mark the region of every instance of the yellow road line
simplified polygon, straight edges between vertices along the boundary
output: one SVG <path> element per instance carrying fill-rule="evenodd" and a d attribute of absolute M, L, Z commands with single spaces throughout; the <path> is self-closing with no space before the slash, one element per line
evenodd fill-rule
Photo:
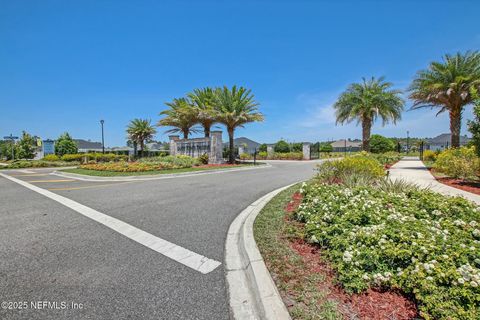
<path fill-rule="evenodd" d="M 52 183 L 67 182 L 71 182 L 76 181 L 78 180 L 68 179 L 64 179 L 60 180 L 42 180 L 26 181 L 29 183 Z"/>
<path fill-rule="evenodd" d="M 113 183 L 107 184 L 93 185 L 78 187 L 73 187 L 55 188 L 50 188 L 46 190 L 55 191 L 62 191 L 75 190 L 92 188 L 109 186 L 122 184 L 131 183 L 135 181 L 130 181 L 132 182 L 127 182 Z"/>

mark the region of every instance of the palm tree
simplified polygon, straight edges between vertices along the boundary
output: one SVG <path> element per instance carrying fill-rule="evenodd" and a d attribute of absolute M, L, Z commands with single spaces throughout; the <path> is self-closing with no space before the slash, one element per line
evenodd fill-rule
<path fill-rule="evenodd" d="M 465 106 L 472 103 L 471 88 L 480 89 L 480 52 L 476 51 L 474 52 L 458 53 L 454 55 L 445 55 L 442 62 L 432 62 L 428 69 L 419 71 L 409 88 L 410 94 L 409 98 L 415 100 L 411 109 L 416 109 L 426 107 L 436 107 L 440 108 L 437 115 L 448 110 L 450 118 L 451 144 L 452 147 L 459 147 L 461 126 L 462 113 Z"/>
<path fill-rule="evenodd" d="M 133 143 L 136 150 L 136 145 L 140 145 L 140 154 L 143 155 L 145 141 L 151 140 L 156 132 L 156 130 L 151 124 L 151 120 L 147 119 L 133 119 L 127 127 L 127 131 L 128 137 Z"/>
<path fill-rule="evenodd" d="M 214 101 L 214 106 L 217 112 L 217 121 L 225 125 L 229 136 L 229 147 L 230 151 L 229 158 L 229 163 L 234 163 L 235 159 L 234 148 L 234 132 L 237 127 L 243 127 L 244 124 L 257 121 L 263 121 L 264 117 L 257 109 L 258 103 L 254 100 L 254 96 L 251 91 L 243 87 L 232 86 L 232 90 L 225 86 L 222 88 L 218 88 L 215 90 Z"/>
<path fill-rule="evenodd" d="M 376 79 L 373 77 L 369 80 L 363 79 L 362 83 L 354 83 L 349 86 L 346 91 L 341 94 L 334 106 L 336 113 L 337 123 L 348 123 L 355 120 L 362 125 L 363 150 L 369 151 L 369 146 L 371 130 L 373 123 L 380 117 L 384 125 L 391 121 L 394 123 L 401 118 L 401 113 L 403 110 L 404 102 L 400 95 L 402 91 L 391 89 L 393 83 L 385 82 L 383 77 Z"/>
<path fill-rule="evenodd" d="M 189 134 L 197 132 L 197 130 L 194 126 L 198 123 L 198 110 L 192 106 L 189 100 L 185 98 L 176 98 L 171 102 L 165 104 L 170 108 L 163 111 L 159 114 L 166 116 L 158 122 L 157 126 L 169 126 L 173 128 L 166 131 L 166 133 L 173 133 L 182 132 L 184 139 L 188 139 Z"/>
<path fill-rule="evenodd" d="M 205 137 L 209 137 L 211 128 L 216 120 L 216 115 L 215 110 L 213 106 L 214 95 L 215 93 L 213 89 L 208 87 L 201 89 L 194 89 L 193 92 L 186 94 L 192 103 L 192 105 L 198 109 L 198 122 L 204 129 Z"/>

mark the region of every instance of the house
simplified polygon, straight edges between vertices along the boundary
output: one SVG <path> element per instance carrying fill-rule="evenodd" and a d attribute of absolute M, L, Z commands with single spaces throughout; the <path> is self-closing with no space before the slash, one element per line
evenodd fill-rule
<path fill-rule="evenodd" d="M 355 141 L 342 139 L 342 140 L 335 141 L 330 144 L 333 148 L 333 152 L 350 152 L 361 151 L 362 149 L 362 142 L 360 141 Z"/>
<path fill-rule="evenodd" d="M 102 143 L 100 142 L 93 142 L 89 140 L 77 139 L 73 139 L 73 141 L 77 144 L 78 150 L 79 153 L 98 152 L 102 152 Z M 107 151 L 107 148 L 105 148 L 105 151 Z"/>
<path fill-rule="evenodd" d="M 445 134 L 440 134 L 439 136 L 429 139 L 426 140 L 425 145 L 425 149 L 427 150 L 431 150 L 435 151 L 439 150 L 443 150 L 451 146 L 451 134 L 449 133 L 443 133 Z M 461 136 L 460 137 L 460 145 L 464 145 L 468 143 L 471 139 L 469 138 L 465 135 Z"/>
<path fill-rule="evenodd" d="M 261 144 L 257 142 L 252 140 L 245 137 L 234 138 L 234 146 L 237 148 L 241 147 L 242 149 L 243 147 L 243 153 L 247 153 L 252 154 L 255 152 L 255 148 L 258 152 L 258 149 L 260 145 Z M 228 148 L 229 144 L 228 140 L 225 144 L 224 142 L 224 147 Z"/>

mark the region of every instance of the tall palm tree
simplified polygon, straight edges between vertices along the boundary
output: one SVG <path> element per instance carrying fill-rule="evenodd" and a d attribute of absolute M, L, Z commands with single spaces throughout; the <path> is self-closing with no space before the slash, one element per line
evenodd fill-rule
<path fill-rule="evenodd" d="M 426 107 L 436 107 L 440 108 L 437 115 L 448 110 L 450 118 L 451 144 L 452 147 L 459 147 L 460 141 L 461 121 L 463 109 L 467 105 L 472 103 L 471 88 L 480 89 L 480 52 L 476 51 L 474 52 L 458 53 L 454 55 L 445 55 L 442 62 L 432 62 L 427 69 L 419 71 L 413 81 L 409 88 L 410 94 L 409 98 L 415 100 L 411 109 L 416 109 Z"/>
<path fill-rule="evenodd" d="M 401 113 L 403 110 L 404 102 L 400 95 L 402 91 L 391 89 L 392 83 L 384 81 L 384 76 L 377 79 L 373 77 L 369 80 L 363 79 L 362 83 L 354 83 L 349 86 L 346 91 L 341 94 L 334 106 L 336 113 L 337 123 L 348 123 L 355 120 L 362 125 L 362 130 L 363 150 L 369 151 L 369 146 L 371 130 L 373 124 L 377 118 L 381 118 L 384 125 L 391 121 L 394 123 L 401 118 Z"/>
<path fill-rule="evenodd" d="M 140 147 L 141 156 L 143 156 L 144 146 L 145 146 L 145 142 L 151 140 L 156 132 L 156 130 L 151 124 L 151 120 L 147 119 L 133 119 L 127 127 L 126 131 L 129 139 L 135 144 L 133 145 L 139 145 Z"/>
<path fill-rule="evenodd" d="M 158 122 L 157 126 L 169 126 L 173 128 L 166 131 L 166 133 L 176 133 L 180 132 L 183 133 L 183 138 L 188 139 L 189 134 L 197 132 L 197 130 L 194 126 L 198 123 L 198 110 L 194 108 L 188 99 L 184 98 L 176 98 L 171 102 L 165 104 L 170 108 L 163 111 L 159 114 L 166 116 Z"/>
<path fill-rule="evenodd" d="M 198 109 L 198 122 L 204 129 L 205 137 L 209 137 L 211 128 L 216 121 L 216 113 L 213 107 L 214 95 L 215 93 L 213 89 L 208 87 L 206 88 L 198 89 L 194 89 L 193 92 L 187 94 L 187 96 L 190 100 L 193 106 Z"/>
<path fill-rule="evenodd" d="M 225 86 L 222 88 L 218 88 L 215 90 L 214 101 L 214 106 L 217 112 L 217 121 L 225 125 L 229 136 L 229 162 L 233 164 L 235 160 L 234 147 L 234 132 L 236 128 L 245 126 L 244 124 L 257 121 L 263 121 L 264 117 L 258 110 L 259 103 L 255 101 L 254 96 L 251 91 L 243 87 L 238 88 L 234 86 L 230 89 Z"/>

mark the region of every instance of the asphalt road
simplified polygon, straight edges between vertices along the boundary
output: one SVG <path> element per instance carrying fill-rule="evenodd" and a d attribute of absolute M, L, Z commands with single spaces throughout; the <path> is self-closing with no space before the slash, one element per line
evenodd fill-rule
<path fill-rule="evenodd" d="M 263 195 L 277 188 L 311 177 L 316 162 L 285 162 L 275 163 L 269 168 L 146 181 L 124 182 L 95 182 L 77 181 L 50 175 L 48 170 L 6 171 L 2 172 L 75 201 L 198 254 L 223 263 L 210 273 L 203 274 L 148 248 L 109 228 L 57 202 L 0 176 L 0 301 L 5 301 L 16 310 L 0 309 L 0 319 L 229 319 L 229 312 L 224 270 L 224 244 L 229 225 L 242 210 Z"/>

